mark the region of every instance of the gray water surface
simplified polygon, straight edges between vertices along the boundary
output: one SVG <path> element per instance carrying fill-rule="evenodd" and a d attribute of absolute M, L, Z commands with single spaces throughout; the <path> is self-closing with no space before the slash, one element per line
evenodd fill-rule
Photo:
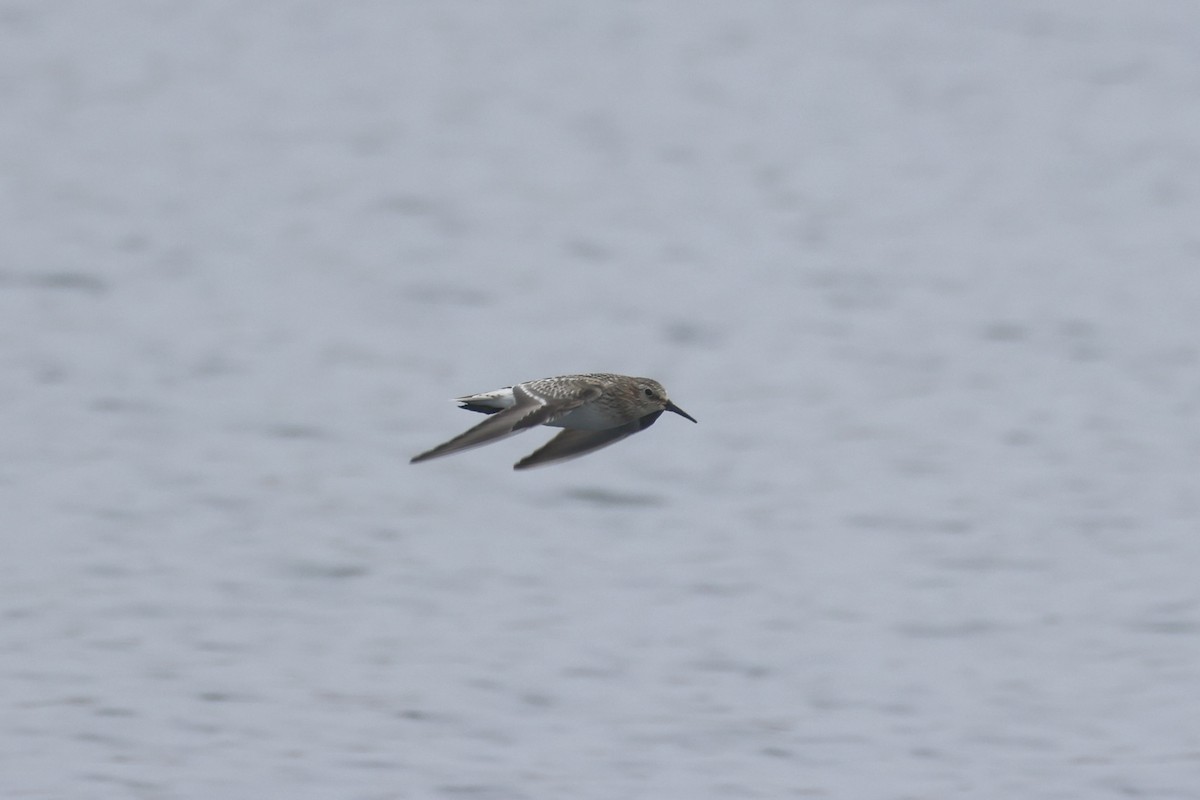
<path fill-rule="evenodd" d="M 441 798 L 445 800 L 783 798 L 1200 798 L 1200 193 L 1200 6 L 1184 2 L 820 3 L 56 2 L 14 1 L 0 6 L 0 494 L 0 794 L 7 798 Z M 700 425 L 671 416 L 620 445 L 557 467 L 514 474 L 510 465 L 553 433 L 541 432 L 415 467 L 407 459 L 475 422 L 445 398 L 579 370 L 655 376 Z"/>

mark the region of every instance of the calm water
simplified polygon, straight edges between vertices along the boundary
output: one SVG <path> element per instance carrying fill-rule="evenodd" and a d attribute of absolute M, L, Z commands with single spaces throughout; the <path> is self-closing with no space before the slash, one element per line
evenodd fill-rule
<path fill-rule="evenodd" d="M 1200 589 L 1200 388 L 1198 245 L 1200 11 L 1189 4 L 897 4 L 520 6 L 260 3 L 246 8 L 210 1 L 186 5 L 8 3 L 0 16 L 0 191 L 9 221 L 0 248 L 0 615 L 0 794 L 14 798 L 1017 798 L 1200 798 Z M 657 376 L 700 424 L 669 418 L 620 446 L 562 466 L 517 475 L 509 466 L 552 430 L 413 468 L 406 460 L 473 422 L 445 398 L 548 375 L 596 369 Z"/>

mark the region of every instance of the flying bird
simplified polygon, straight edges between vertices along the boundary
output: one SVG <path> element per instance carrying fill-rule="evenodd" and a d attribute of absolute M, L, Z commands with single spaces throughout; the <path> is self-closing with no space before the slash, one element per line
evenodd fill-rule
<path fill-rule="evenodd" d="M 456 398 L 461 408 L 489 415 L 484 421 L 444 443 L 412 458 L 410 463 L 417 463 L 491 443 L 541 424 L 564 429 L 542 447 L 516 463 L 513 469 L 524 469 L 580 456 L 619 441 L 652 425 L 664 411 L 671 411 L 695 423 L 695 419 L 673 403 L 660 383 L 652 379 L 604 373 L 590 373 L 533 380 L 492 391 Z"/>

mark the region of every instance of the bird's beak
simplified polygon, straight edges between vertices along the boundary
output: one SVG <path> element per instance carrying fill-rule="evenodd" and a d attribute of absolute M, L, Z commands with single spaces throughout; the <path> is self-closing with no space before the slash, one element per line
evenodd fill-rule
<path fill-rule="evenodd" d="M 673 412 L 695 423 L 698 421 L 692 417 L 672 402 L 668 400 L 665 404 L 664 409 Z"/>

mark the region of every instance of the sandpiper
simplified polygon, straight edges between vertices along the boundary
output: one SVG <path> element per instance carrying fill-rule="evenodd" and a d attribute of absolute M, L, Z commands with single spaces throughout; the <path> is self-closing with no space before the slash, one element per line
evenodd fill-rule
<path fill-rule="evenodd" d="M 538 425 L 565 428 L 537 451 L 517 462 L 513 469 L 522 469 L 580 456 L 619 441 L 652 425 L 664 411 L 671 411 L 696 423 L 695 419 L 670 401 L 662 385 L 652 379 L 604 373 L 590 373 L 533 380 L 492 391 L 456 398 L 461 408 L 490 415 L 486 420 L 447 442 L 412 458 L 410 463 L 416 463 L 490 443 Z"/>

